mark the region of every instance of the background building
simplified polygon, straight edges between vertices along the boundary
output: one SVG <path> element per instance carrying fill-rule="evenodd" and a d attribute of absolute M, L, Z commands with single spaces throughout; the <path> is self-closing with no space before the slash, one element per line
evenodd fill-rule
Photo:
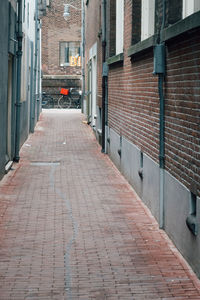
<path fill-rule="evenodd" d="M 46 1 L 40 0 L 9 0 L 1 0 L 0 21 L 1 30 L 0 35 L 0 65 L 1 69 L 0 88 L 0 172 L 0 178 L 4 175 L 5 171 L 11 164 L 12 160 L 19 161 L 19 151 L 21 146 L 28 136 L 29 132 L 33 132 L 36 122 L 39 117 L 41 106 L 41 69 L 40 56 L 41 30 L 41 18 L 45 12 L 46 8 Z"/>
<path fill-rule="evenodd" d="M 200 276 L 200 134 L 199 126 L 200 110 L 200 94 L 200 0 L 180 0 L 176 1 L 152 0 L 119 0 L 91 1 L 85 1 L 86 17 L 86 62 L 88 69 L 86 87 L 88 96 L 84 111 L 96 132 L 102 133 L 102 150 L 108 153 L 115 164 L 129 181 L 143 201 L 148 206 L 160 225 L 167 233 L 198 275 Z M 91 26 L 93 16 L 97 20 L 95 25 Z"/>
<path fill-rule="evenodd" d="M 71 0 L 67 1 L 63 0 L 51 0 L 50 3 L 49 9 L 46 15 L 43 19 L 42 32 L 42 59 L 43 79 L 42 81 L 43 91 L 51 95 L 55 98 L 59 95 L 60 89 L 62 87 L 81 87 L 81 0 Z M 63 15 L 67 3 L 71 5 L 69 9 L 70 15 L 64 19 Z"/>

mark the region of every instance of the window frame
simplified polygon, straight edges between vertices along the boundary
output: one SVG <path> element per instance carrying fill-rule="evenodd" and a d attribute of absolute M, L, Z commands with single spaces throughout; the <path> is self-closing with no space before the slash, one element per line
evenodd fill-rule
<path fill-rule="evenodd" d="M 200 1 L 198 0 L 182 0 L 182 19 L 183 19 L 187 17 L 200 10 Z"/>
<path fill-rule="evenodd" d="M 154 35 L 155 31 L 155 0 L 141 0 L 141 32 L 140 41 L 142 41 Z"/>
<path fill-rule="evenodd" d="M 200 26 L 200 11 L 199 9 L 195 12 L 183 19 L 182 12 L 182 5 L 184 0 L 182 0 L 179 4 L 181 10 L 178 15 L 167 15 L 166 18 L 165 28 L 161 32 L 161 39 L 164 43 L 171 39 L 186 33 L 188 31 L 196 29 Z M 128 57 L 132 58 L 152 48 L 157 44 L 158 36 L 161 26 L 161 24 L 155 24 L 155 31 L 153 35 L 146 39 L 138 41 L 139 39 L 137 35 L 134 36 L 134 15 L 132 10 L 132 42 L 128 50 Z M 175 2 L 172 0 L 171 5 L 168 1 L 167 6 L 168 11 L 173 11 L 173 6 Z M 132 0 L 132 8 L 134 3 L 139 3 L 143 0 Z M 156 12 L 155 14 L 155 21 L 156 19 Z M 155 9 L 158 7 L 155 5 Z M 160 22 L 162 21 L 157 20 Z M 137 16 L 140 14 L 136 15 Z M 141 16 L 140 19 L 141 21 Z"/>
<path fill-rule="evenodd" d="M 115 51 L 115 55 L 119 55 L 119 54 L 124 52 L 124 16 L 124 0 L 116 0 L 116 42 Z"/>
<path fill-rule="evenodd" d="M 79 41 L 59 41 L 59 67 L 72 67 L 73 65 L 70 64 L 70 47 L 71 48 L 79 48 L 78 54 L 78 59 L 80 59 L 81 55 L 81 42 Z M 69 56 L 68 59 L 69 60 L 67 63 L 66 60 L 66 54 L 65 52 L 67 48 L 69 52 L 68 55 Z M 81 65 L 82 64 L 76 65 L 73 66 L 76 66 L 80 67 Z M 74 44 L 74 46 L 69 47 L 71 46 L 70 45 Z M 64 61 L 64 62 L 61 61 L 65 60 Z M 63 51 L 63 50 L 64 50 L 64 54 Z M 61 49 L 63 48 L 65 49 Z M 75 54 L 74 56 L 76 56 Z M 64 56 L 64 60 L 63 58 Z"/>

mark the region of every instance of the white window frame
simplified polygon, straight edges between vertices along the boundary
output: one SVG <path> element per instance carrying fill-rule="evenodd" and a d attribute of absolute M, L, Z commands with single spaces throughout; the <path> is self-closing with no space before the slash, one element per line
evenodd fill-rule
<path fill-rule="evenodd" d="M 141 41 L 146 39 L 153 35 L 154 35 L 155 25 L 155 0 L 142 0 L 141 19 Z"/>
<path fill-rule="evenodd" d="M 116 55 L 122 53 L 123 53 L 124 39 L 124 0 L 116 0 Z"/>
<path fill-rule="evenodd" d="M 200 0 L 183 0 L 183 8 L 182 17 L 183 19 L 196 12 L 200 10 Z"/>

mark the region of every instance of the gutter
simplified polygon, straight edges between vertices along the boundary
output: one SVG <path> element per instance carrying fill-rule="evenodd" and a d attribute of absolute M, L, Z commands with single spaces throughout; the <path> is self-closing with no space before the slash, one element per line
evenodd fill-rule
<path fill-rule="evenodd" d="M 19 154 L 20 146 L 20 133 L 21 113 L 21 71 L 22 53 L 22 43 L 23 39 L 22 24 L 22 0 L 18 0 L 18 12 L 17 39 L 18 43 L 17 58 L 17 82 L 16 101 L 16 122 L 15 141 L 15 152 L 14 161 L 19 162 L 20 158 Z"/>
<path fill-rule="evenodd" d="M 83 104 L 84 106 L 85 90 L 85 11 L 84 0 L 82 0 L 81 4 L 82 14 L 82 29 L 81 33 L 82 37 L 82 87 L 81 104 L 81 110 L 83 114 L 84 109 Z"/>
<path fill-rule="evenodd" d="M 40 40 L 40 33 L 41 25 L 39 20 L 37 18 L 38 28 L 37 32 L 38 48 L 37 46 L 38 54 L 38 60 L 37 67 L 38 65 L 37 72 L 38 75 L 37 80 L 38 78 L 37 83 L 37 92 L 38 90 L 37 97 L 37 121 L 39 120 L 39 116 L 41 111 L 41 101 L 40 86 L 41 78 L 40 74 L 41 75 L 40 71 L 41 67 L 40 58 L 41 60 L 40 51 L 41 47 Z"/>
<path fill-rule="evenodd" d="M 154 74 L 158 75 L 158 86 L 160 105 L 159 128 L 159 167 L 160 171 L 159 184 L 159 227 L 163 230 L 165 225 L 164 223 L 165 213 L 164 215 L 165 210 L 164 205 L 164 181 L 165 159 L 165 105 L 165 101 L 163 88 L 164 84 L 165 76 L 165 44 L 162 39 L 162 33 L 164 29 L 165 25 L 166 9 L 166 0 L 163 0 L 162 3 L 163 7 L 162 16 L 162 23 L 160 32 L 159 37 L 159 42 L 154 48 Z"/>
<path fill-rule="evenodd" d="M 105 128 L 107 124 L 107 118 L 108 100 L 107 93 L 108 87 L 107 83 L 108 79 L 108 66 L 106 62 L 106 47 L 107 43 L 106 36 L 106 0 L 102 0 L 102 69 L 103 67 L 102 72 L 102 152 L 105 153 L 106 153 L 106 142 L 105 144 L 106 136 L 106 132 Z"/>
<path fill-rule="evenodd" d="M 34 72 L 34 82 L 33 89 L 34 93 L 33 100 L 33 109 L 31 119 L 31 130 L 32 134 L 34 132 L 35 122 L 36 112 L 35 112 L 37 100 L 37 95 L 36 91 L 37 87 L 37 76 L 38 52 L 38 34 L 39 30 L 38 25 L 38 0 L 35 0 L 35 51 Z"/>

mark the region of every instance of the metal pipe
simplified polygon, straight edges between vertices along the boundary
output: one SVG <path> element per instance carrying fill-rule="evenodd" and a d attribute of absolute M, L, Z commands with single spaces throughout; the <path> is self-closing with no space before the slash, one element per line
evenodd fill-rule
<path fill-rule="evenodd" d="M 160 178 L 160 183 L 159 196 L 160 210 L 159 208 L 160 214 L 159 223 L 159 227 L 163 229 L 164 227 L 164 179 L 165 159 L 165 146 L 164 141 L 165 135 L 164 112 L 164 108 L 165 104 L 164 103 L 164 99 L 163 88 L 164 78 L 163 74 L 159 74 L 158 83 L 159 94 L 160 100 L 160 123 L 159 142 L 159 158 Z"/>
<path fill-rule="evenodd" d="M 38 0 L 35 0 L 35 49 L 34 72 L 34 79 L 33 94 L 34 92 L 33 101 L 33 107 L 32 116 L 32 120 L 31 124 L 32 124 L 31 128 L 31 132 L 34 132 L 35 122 L 35 120 L 36 112 L 35 112 L 37 100 L 37 95 L 36 91 L 37 87 L 37 71 L 38 53 Z"/>
<path fill-rule="evenodd" d="M 85 95 L 85 11 L 84 0 L 82 0 L 82 4 L 81 2 L 82 8 L 82 29 L 81 33 L 82 37 L 82 48 L 81 46 L 82 54 L 81 52 L 82 56 L 82 88 L 81 103 L 81 107 L 82 113 L 84 108 L 83 107 Z"/>
<path fill-rule="evenodd" d="M 38 45 L 38 57 L 37 72 L 38 76 L 37 74 L 37 92 L 38 90 L 37 97 L 37 120 L 38 122 L 41 108 L 41 103 L 40 86 L 40 81 L 41 83 L 40 78 L 41 78 L 40 75 L 40 71 L 41 67 L 40 62 L 40 33 L 41 25 L 38 19 L 38 29 L 37 33 Z"/>
<path fill-rule="evenodd" d="M 22 25 L 22 0 L 18 0 L 18 17 L 17 36 L 18 45 L 17 56 L 17 82 L 16 101 L 16 122 L 15 141 L 15 154 L 14 161 L 18 162 L 20 159 L 19 153 L 20 147 L 20 133 L 21 113 L 21 71 L 22 51 L 22 42 L 23 38 Z"/>
<path fill-rule="evenodd" d="M 105 152 L 105 134 L 106 116 L 106 95 L 107 79 L 107 75 L 106 77 L 103 71 L 102 78 L 102 152 L 106 153 Z M 104 68 L 104 64 L 106 61 L 106 0 L 102 0 L 102 68 Z"/>
<path fill-rule="evenodd" d="M 165 118 L 164 120 L 165 112 L 165 102 L 163 89 L 164 81 L 164 73 L 160 73 L 158 76 L 158 86 L 160 102 L 160 121 L 159 142 L 159 166 L 160 170 L 159 197 L 159 207 L 160 205 L 159 212 L 159 227 L 163 230 L 165 225 L 164 222 L 165 217 L 164 198 L 164 188 L 165 180 L 164 182 L 165 156 Z M 160 44 L 162 44 L 162 30 L 163 30 L 165 26 L 166 10 L 166 0 L 163 0 L 162 5 L 163 3 L 162 18 L 162 23 L 160 33 Z"/>

